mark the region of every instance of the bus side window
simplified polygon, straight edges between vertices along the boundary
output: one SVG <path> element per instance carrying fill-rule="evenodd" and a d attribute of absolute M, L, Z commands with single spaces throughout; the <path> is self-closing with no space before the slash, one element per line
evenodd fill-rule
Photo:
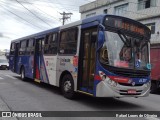
<path fill-rule="evenodd" d="M 43 49 L 44 53 L 45 54 L 56 54 L 57 52 L 57 41 L 58 37 L 57 39 L 57 33 L 51 33 L 47 35 L 45 39 L 44 50 Z"/>
<path fill-rule="evenodd" d="M 57 45 L 58 47 L 57 42 L 58 40 L 56 39 L 58 39 L 57 34 L 58 33 L 53 33 L 51 38 L 50 38 L 49 51 L 50 54 L 57 54 Z"/>
<path fill-rule="evenodd" d="M 11 43 L 10 54 L 10 55 L 14 55 L 15 51 L 15 43 Z"/>
<path fill-rule="evenodd" d="M 50 34 L 47 34 L 45 38 L 44 44 L 42 45 L 43 53 L 44 54 L 48 54 L 48 43 L 49 45 L 48 41 L 49 43 L 49 38 Z"/>
<path fill-rule="evenodd" d="M 68 29 L 64 31 L 61 32 L 60 37 L 60 48 L 59 53 L 62 54 L 76 54 L 77 46 L 78 33 L 78 29 L 76 28 L 71 28 L 69 29 Z"/>
<path fill-rule="evenodd" d="M 20 44 L 19 55 L 25 55 L 27 43 L 27 40 L 24 40 L 20 42 Z"/>
<path fill-rule="evenodd" d="M 29 55 L 28 47 L 29 43 L 29 40 L 27 40 L 26 43 L 26 50 L 25 55 Z"/>
<path fill-rule="evenodd" d="M 29 39 L 28 42 L 26 53 L 26 54 L 31 55 L 35 54 L 34 53 L 34 39 Z"/>

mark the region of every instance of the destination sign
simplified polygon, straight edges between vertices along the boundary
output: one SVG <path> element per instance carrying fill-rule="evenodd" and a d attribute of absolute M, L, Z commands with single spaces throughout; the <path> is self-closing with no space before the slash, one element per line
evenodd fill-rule
<path fill-rule="evenodd" d="M 133 32 L 143 35 L 145 34 L 144 30 L 145 32 L 145 29 L 135 24 L 134 24 L 124 21 L 116 19 L 114 22 L 115 22 L 114 25 L 116 28 L 119 28 L 127 30 Z"/>
<path fill-rule="evenodd" d="M 107 27 L 110 27 L 120 29 L 130 32 L 138 34 L 145 36 L 150 36 L 150 32 L 149 29 L 146 28 L 146 27 L 141 24 L 140 24 L 133 20 L 126 19 L 124 18 L 125 19 L 118 17 L 108 17 L 105 19 L 105 23 L 104 23 L 107 29 Z"/>

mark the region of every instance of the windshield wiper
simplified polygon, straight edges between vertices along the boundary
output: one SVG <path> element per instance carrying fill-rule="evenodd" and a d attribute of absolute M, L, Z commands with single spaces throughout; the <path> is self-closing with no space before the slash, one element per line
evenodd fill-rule
<path fill-rule="evenodd" d="M 148 41 L 146 40 L 145 39 L 144 37 L 142 41 L 141 42 L 141 44 L 144 40 L 145 42 L 141 47 L 141 49 L 146 46 L 148 45 Z"/>
<path fill-rule="evenodd" d="M 129 40 L 128 39 L 124 34 L 119 31 L 118 34 L 122 41 L 123 41 L 123 42 L 128 48 L 131 45 L 128 43 Z M 126 40 L 124 40 L 124 37 Z M 121 36 L 121 35 L 123 35 Z M 122 37 L 122 36 L 124 36 Z"/>

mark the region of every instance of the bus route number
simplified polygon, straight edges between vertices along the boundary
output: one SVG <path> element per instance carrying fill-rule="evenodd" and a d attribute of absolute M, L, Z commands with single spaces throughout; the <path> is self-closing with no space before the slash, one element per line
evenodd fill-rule
<path fill-rule="evenodd" d="M 144 83 L 148 80 L 146 79 L 140 79 L 139 82 Z"/>

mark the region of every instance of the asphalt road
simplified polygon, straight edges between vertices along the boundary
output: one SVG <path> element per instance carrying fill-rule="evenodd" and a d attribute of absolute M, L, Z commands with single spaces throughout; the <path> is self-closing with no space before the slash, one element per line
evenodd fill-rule
<path fill-rule="evenodd" d="M 94 98 L 92 97 L 79 94 L 78 98 L 74 100 L 69 100 L 63 97 L 60 92 L 59 88 L 55 87 L 45 84 L 40 84 L 33 81 L 29 79 L 26 82 L 22 81 L 18 75 L 11 72 L 12 71 L 4 70 L 0 70 L 0 98 L 7 106 L 11 111 L 87 111 L 139 111 L 160 111 L 160 94 L 152 94 L 151 93 L 149 97 L 141 98 L 119 98 L 121 99 L 114 98 Z M 80 119 L 93 120 L 93 118 L 84 118 L 80 117 L 82 118 L 73 118 L 78 120 Z M 61 118 L 63 119 L 69 120 L 72 118 Z M 61 119 L 60 117 L 56 118 L 56 119 L 60 120 Z M 150 120 L 157 120 L 157 118 L 153 119 L 153 118 Z M 99 118 L 102 119 L 106 120 L 106 118 Z M 20 119 L 26 119 L 24 118 L 17 118 Z M 133 120 L 136 120 L 134 117 Z M 138 120 L 141 118 L 136 119 Z M 124 118 L 121 119 L 124 120 Z M 144 118 L 147 119 L 149 118 Z"/>

